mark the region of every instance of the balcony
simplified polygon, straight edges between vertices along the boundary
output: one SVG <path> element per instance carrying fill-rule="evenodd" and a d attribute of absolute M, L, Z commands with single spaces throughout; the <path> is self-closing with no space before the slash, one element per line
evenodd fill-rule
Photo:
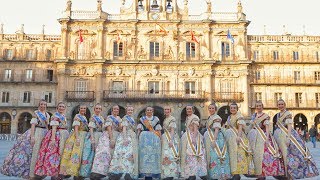
<path fill-rule="evenodd" d="M 20 99 L 20 95 L 18 94 L 14 94 L 16 95 L 10 96 L 9 102 L 1 102 L 0 100 L 0 107 L 3 108 L 23 107 L 30 107 L 34 108 L 38 107 L 39 102 L 42 98 L 37 97 L 37 98 L 32 97 L 28 99 Z M 50 107 L 55 107 L 56 105 L 55 100 L 54 102 L 53 98 L 51 102 L 47 102 L 47 106 Z"/>
<path fill-rule="evenodd" d="M 320 59 L 315 58 L 315 54 L 306 54 L 307 52 L 302 55 L 299 54 L 299 58 L 295 60 L 294 59 L 292 53 L 293 52 L 287 52 L 290 54 L 284 54 L 286 55 L 281 54 L 277 55 L 279 56 L 275 58 L 272 53 L 271 51 L 269 55 L 264 55 L 254 56 L 253 52 L 249 55 L 250 59 L 256 63 L 265 63 L 269 64 L 274 63 L 272 64 L 281 63 L 295 64 L 304 63 L 319 63 L 320 61 Z"/>
<path fill-rule="evenodd" d="M 93 91 L 66 91 L 65 99 L 68 101 L 73 102 L 91 102 L 95 100 L 95 92 Z"/>
<path fill-rule="evenodd" d="M 57 79 L 56 76 L 49 76 L 48 74 L 44 73 L 39 73 L 37 74 L 33 74 L 29 76 L 28 76 L 25 74 L 13 74 L 9 75 L 4 74 L 0 74 L 0 82 L 3 83 L 57 83 Z"/>
<path fill-rule="evenodd" d="M 316 80 L 314 77 L 310 77 L 300 78 L 299 80 L 294 78 L 295 77 L 291 77 L 285 76 L 287 77 L 273 76 L 261 76 L 260 79 L 253 78 L 250 83 L 250 84 L 255 85 L 263 85 L 261 84 L 270 85 L 305 85 L 320 86 L 320 80 Z"/>
<path fill-rule="evenodd" d="M 212 93 L 212 97 L 213 101 L 218 102 L 230 102 L 234 101 L 236 102 L 240 102 L 244 101 L 244 97 L 242 92 L 214 92 L 216 93 Z"/>
<path fill-rule="evenodd" d="M 298 103 L 297 101 L 293 100 L 284 101 L 286 102 L 286 106 L 289 110 L 292 109 L 309 109 L 311 110 L 316 109 L 320 109 L 320 103 L 315 103 L 317 102 L 313 99 L 314 100 L 306 100 L 301 102 L 303 103 Z M 264 109 L 277 109 L 277 100 L 269 100 L 263 101 L 262 99 L 262 101 L 264 105 Z M 256 102 L 254 99 L 251 103 L 251 108 L 255 108 L 255 104 Z"/>
<path fill-rule="evenodd" d="M 146 90 L 138 91 L 133 90 L 119 91 L 106 90 L 104 91 L 103 92 L 103 99 L 106 101 L 146 101 L 148 100 L 155 101 L 197 101 L 202 102 L 206 100 L 205 93 L 202 91 L 196 91 L 186 95 L 186 91 L 162 91 L 151 93 L 150 92 Z"/>

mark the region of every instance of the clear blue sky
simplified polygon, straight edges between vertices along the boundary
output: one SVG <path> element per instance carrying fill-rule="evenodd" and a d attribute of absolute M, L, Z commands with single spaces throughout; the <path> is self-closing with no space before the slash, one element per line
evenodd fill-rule
<path fill-rule="evenodd" d="M 303 34 L 303 24 L 306 28 L 306 34 L 311 35 L 320 35 L 320 25 L 319 21 L 320 13 L 320 0 L 242 0 L 243 7 L 248 19 L 252 22 L 248 29 L 248 34 L 262 34 L 264 31 L 264 25 L 266 25 L 267 34 L 283 34 L 283 25 L 286 25 L 286 28 L 289 33 L 301 35 Z M 41 33 L 42 28 L 42 24 L 46 24 L 46 34 L 60 34 L 60 27 L 57 21 L 66 5 L 66 0 L 2 0 L 0 7 L 0 23 L 4 23 L 4 29 L 5 33 L 14 33 L 23 24 L 25 24 L 25 32 L 31 34 L 36 34 Z M 218 12 L 235 12 L 236 10 L 238 0 L 212 0 L 213 7 L 213 11 Z M 73 0 L 73 10 L 96 10 L 96 0 Z M 122 0 L 102 0 L 104 11 L 113 14 L 119 13 L 119 8 Z M 199 14 L 205 11 L 206 7 L 205 0 L 189 0 L 190 14 Z M 181 5 L 183 0 L 179 0 L 179 1 Z"/>

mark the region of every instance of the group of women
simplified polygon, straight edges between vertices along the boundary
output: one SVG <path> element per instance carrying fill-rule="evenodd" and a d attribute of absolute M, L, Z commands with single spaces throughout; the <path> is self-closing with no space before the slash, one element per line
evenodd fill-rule
<path fill-rule="evenodd" d="M 250 125 L 250 130 L 247 135 L 244 130 L 246 123 L 235 102 L 230 105 L 231 114 L 223 125 L 221 117 L 216 114 L 217 107 L 214 103 L 208 106 L 208 110 L 210 115 L 206 123 L 207 130 L 203 136 L 199 131 L 200 121 L 199 117 L 194 114 L 194 107 L 190 105 L 186 107 L 186 130 L 180 138 L 176 119 L 172 116 L 170 107 L 164 107 L 165 118 L 161 126 L 160 121 L 153 113 L 153 107 L 147 107 L 144 115 L 136 122 L 133 116 L 134 109 L 132 105 L 126 107 L 126 116 L 119 118 L 119 106 L 114 105 L 110 114 L 106 119 L 101 115 L 102 106 L 98 104 L 94 106 L 94 113 L 88 121 L 85 115 L 87 107 L 80 104 L 79 113 L 75 115 L 72 125 L 73 129 L 69 135 L 65 114 L 66 107 L 64 103 L 59 103 L 56 112 L 50 117 L 46 110 L 46 102 L 41 99 L 38 110 L 34 111 L 34 117 L 31 121 L 31 129 L 21 135 L 5 160 L 0 172 L 5 175 L 34 179 L 42 179 L 50 175 L 52 179 L 62 179 L 72 176 L 76 179 L 100 179 L 108 176 L 109 179 L 136 179 L 140 178 L 151 179 L 209 179 L 240 179 L 240 174 L 253 175 L 259 179 L 264 179 L 267 175 L 285 179 L 300 179 L 319 175 L 318 171 L 309 151 L 304 142 L 293 128 L 293 122 L 291 113 L 287 111 L 283 100 L 278 100 L 278 107 L 280 111 L 277 115 L 276 129 L 273 134 L 270 130 L 270 117 L 263 110 L 263 105 L 260 101 L 256 103 L 256 113 L 253 114 Z"/>

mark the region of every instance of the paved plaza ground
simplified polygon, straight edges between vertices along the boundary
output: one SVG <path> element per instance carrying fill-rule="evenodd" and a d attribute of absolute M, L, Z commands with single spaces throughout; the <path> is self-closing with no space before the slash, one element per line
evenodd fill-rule
<path fill-rule="evenodd" d="M 0 161 L 1 165 L 4 159 L 7 155 L 9 150 L 10 150 L 14 143 L 13 141 L 8 141 L 0 140 Z M 318 170 L 320 167 L 320 142 L 317 143 L 318 148 L 313 148 L 311 143 L 309 141 L 307 144 L 317 164 Z M 21 178 L 8 177 L 1 174 L 0 175 L 0 180 L 17 180 Z M 320 180 L 320 176 L 313 178 L 309 178 L 306 180 Z M 252 180 L 256 178 L 249 178 L 243 177 L 240 179 L 247 180 Z M 270 177 L 266 178 L 269 180 L 274 180 L 274 178 Z M 51 178 L 47 178 L 45 179 L 49 179 Z"/>

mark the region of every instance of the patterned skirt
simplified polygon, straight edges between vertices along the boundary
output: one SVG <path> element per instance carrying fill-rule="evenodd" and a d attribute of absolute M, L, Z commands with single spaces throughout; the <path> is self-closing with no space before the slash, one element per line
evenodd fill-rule
<path fill-rule="evenodd" d="M 91 137 L 90 133 L 87 133 L 86 138 L 85 136 L 83 151 L 82 157 L 82 161 L 80 169 L 79 176 L 85 177 L 89 177 L 91 173 L 91 170 L 95 151 L 95 147 L 93 147 L 93 145 L 91 141 Z"/>
<path fill-rule="evenodd" d="M 172 177 L 175 179 L 178 179 L 180 170 L 180 164 L 175 157 L 173 152 L 171 148 L 169 146 L 168 141 L 165 134 L 163 134 L 162 137 L 162 169 L 161 178 L 165 178 Z M 179 150 L 178 136 L 176 136 L 175 138 L 174 136 L 174 141 L 173 146 L 174 144 L 176 151 L 177 149 L 178 156 L 179 154 L 180 148 Z"/>
<path fill-rule="evenodd" d="M 4 161 L 3 165 L 0 169 L 0 173 L 7 176 L 12 176 L 19 177 L 27 179 L 29 178 L 30 167 L 31 161 L 32 151 L 32 147 L 30 141 L 30 133 L 31 133 L 30 129 L 27 131 L 19 137 L 13 147 L 9 152 Z"/>
<path fill-rule="evenodd" d="M 60 162 L 65 142 L 69 134 L 67 130 L 66 130 L 61 129 L 56 131 L 55 140 L 56 141 L 52 143 L 51 139 L 52 135 L 52 130 L 49 130 L 42 142 L 41 145 L 38 157 L 35 168 L 35 174 L 41 176 L 58 176 L 60 167 Z"/>
<path fill-rule="evenodd" d="M 100 174 L 106 176 L 108 175 L 111 158 L 110 148 L 110 144 L 109 135 L 107 131 L 104 131 L 99 139 L 98 145 L 97 145 L 94 158 L 91 172 L 93 173 Z"/>

